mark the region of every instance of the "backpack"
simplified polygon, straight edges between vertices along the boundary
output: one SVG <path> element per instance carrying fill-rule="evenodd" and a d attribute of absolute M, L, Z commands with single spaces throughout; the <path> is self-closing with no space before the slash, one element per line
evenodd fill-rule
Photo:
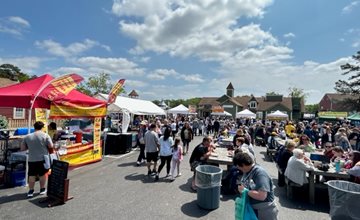
<path fill-rule="evenodd" d="M 278 163 L 279 163 L 280 158 L 282 154 L 285 150 L 286 149 L 285 146 L 282 146 L 276 151 L 275 156 L 275 162 Z"/>

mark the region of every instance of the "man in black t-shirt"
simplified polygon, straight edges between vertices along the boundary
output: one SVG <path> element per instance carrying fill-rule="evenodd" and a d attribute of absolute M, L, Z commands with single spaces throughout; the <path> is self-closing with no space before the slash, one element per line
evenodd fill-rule
<path fill-rule="evenodd" d="M 205 164 L 207 159 L 210 155 L 212 150 L 211 149 L 211 143 L 212 139 L 211 138 L 207 136 L 208 137 L 204 137 L 202 143 L 196 146 L 193 151 L 190 157 L 190 161 L 189 159 L 191 169 L 194 173 L 193 177 L 192 182 L 191 188 L 195 191 L 196 190 L 195 183 L 195 178 L 196 168 L 198 165 Z"/>

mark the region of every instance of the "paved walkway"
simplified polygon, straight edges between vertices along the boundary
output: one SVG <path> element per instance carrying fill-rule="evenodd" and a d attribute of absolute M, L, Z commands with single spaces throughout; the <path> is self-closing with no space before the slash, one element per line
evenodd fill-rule
<path fill-rule="evenodd" d="M 196 199 L 197 194 L 190 191 L 190 183 L 192 175 L 188 162 L 190 155 L 186 155 L 181 166 L 182 176 L 171 182 L 165 177 L 167 168 L 163 168 L 159 182 L 154 182 L 154 178 L 146 176 L 147 170 L 145 166 L 137 167 L 135 162 L 139 152 L 136 150 L 122 156 L 107 157 L 103 161 L 76 169 L 69 172 L 70 182 L 70 194 L 75 197 L 64 205 L 48 208 L 37 202 L 44 197 L 37 195 L 30 200 L 26 199 L 27 188 L 21 187 L 0 190 L 0 219 L 122 219 L 127 220 L 162 219 L 166 220 L 189 219 L 207 219 L 211 220 L 222 219 L 234 219 L 234 204 L 233 197 L 222 197 L 218 209 L 210 211 L 201 209 L 197 206 Z M 285 188 L 276 188 L 275 192 L 280 211 L 279 220 L 288 219 L 294 220 L 313 219 L 320 220 L 329 218 L 328 214 L 329 208 L 326 201 L 313 206 L 309 205 L 305 200 L 289 201 L 286 197 Z M 276 183 L 277 174 L 275 164 L 264 159 L 265 148 L 256 147 L 257 160 L 270 174 Z M 201 137 L 196 137 L 191 143 L 191 150 L 201 141 Z M 39 192 L 39 186 L 37 182 L 35 191 Z"/>

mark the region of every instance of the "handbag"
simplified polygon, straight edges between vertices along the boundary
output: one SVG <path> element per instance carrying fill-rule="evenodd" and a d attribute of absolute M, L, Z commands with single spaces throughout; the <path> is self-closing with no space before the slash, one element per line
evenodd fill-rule
<path fill-rule="evenodd" d="M 235 201 L 235 220 L 258 220 L 258 219 L 254 211 L 249 202 L 248 193 L 248 189 L 244 189 L 242 192 L 241 197 L 237 197 Z"/>

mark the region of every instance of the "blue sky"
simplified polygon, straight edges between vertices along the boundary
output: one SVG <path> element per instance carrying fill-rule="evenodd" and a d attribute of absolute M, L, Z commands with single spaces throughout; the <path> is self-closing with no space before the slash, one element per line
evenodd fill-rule
<path fill-rule="evenodd" d="M 114 0 L 76 0 L 49 1 L 43 0 L 31 1 L 5 0 L 1 2 L 0 17 L 0 64 L 9 63 L 16 65 L 26 73 L 39 75 L 50 73 L 55 76 L 74 72 L 86 78 L 102 72 L 109 73 L 114 81 L 122 78 L 126 79 L 125 88 L 129 92 L 134 88 L 143 100 L 170 99 L 201 97 L 219 97 L 225 93 L 226 86 L 231 81 L 235 88 L 235 95 L 249 95 L 262 96 L 269 92 L 275 92 L 288 95 L 288 87 L 302 88 L 308 95 L 307 104 L 318 103 L 325 93 L 332 92 L 336 81 L 345 77 L 341 75 L 340 65 L 353 61 L 350 57 L 360 50 L 360 1 L 296 0 Z"/>

